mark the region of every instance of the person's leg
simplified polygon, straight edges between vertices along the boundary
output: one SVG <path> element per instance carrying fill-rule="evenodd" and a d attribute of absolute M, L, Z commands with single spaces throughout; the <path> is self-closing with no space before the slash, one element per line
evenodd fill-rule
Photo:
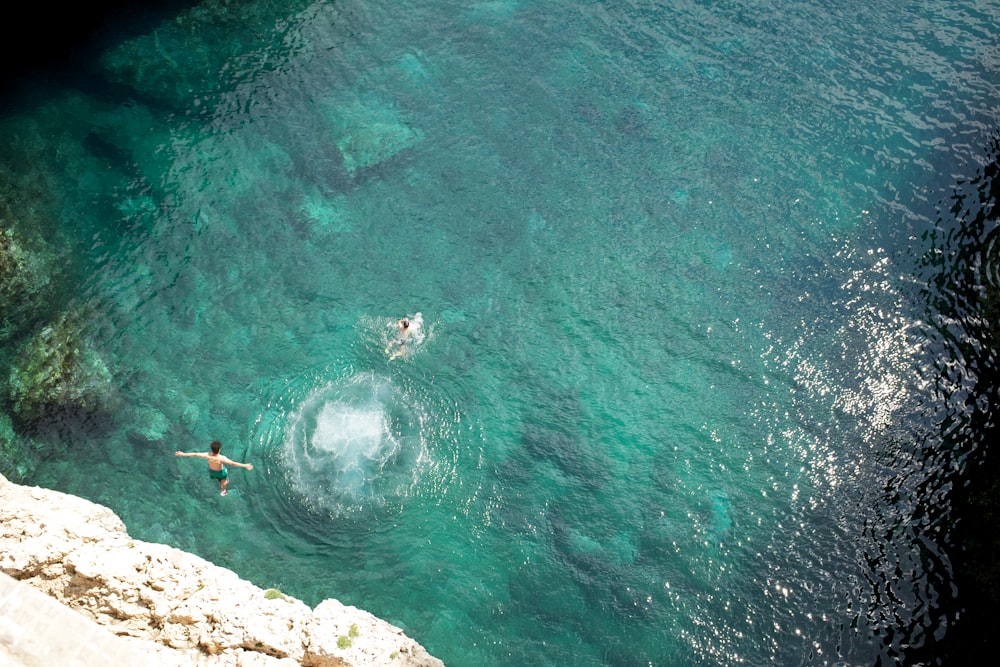
<path fill-rule="evenodd" d="M 228 477 L 227 477 L 220 480 L 221 490 L 220 495 L 224 496 L 228 494 L 227 493 Z"/>

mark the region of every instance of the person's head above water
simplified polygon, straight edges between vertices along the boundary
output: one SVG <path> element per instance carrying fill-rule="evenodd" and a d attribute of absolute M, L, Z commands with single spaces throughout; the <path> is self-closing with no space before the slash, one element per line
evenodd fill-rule
<path fill-rule="evenodd" d="M 410 323 L 408 319 L 404 318 L 399 321 L 399 325 L 404 329 L 409 327 Z"/>
<path fill-rule="evenodd" d="M 210 447 L 213 454 L 218 455 L 221 450 L 221 443 L 218 439 L 210 443 Z"/>

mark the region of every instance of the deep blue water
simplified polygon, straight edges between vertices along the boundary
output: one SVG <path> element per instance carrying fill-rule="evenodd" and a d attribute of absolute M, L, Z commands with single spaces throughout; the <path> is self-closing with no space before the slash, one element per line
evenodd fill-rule
<path fill-rule="evenodd" d="M 869 664 L 899 660 L 945 634 L 951 565 L 942 544 L 948 492 L 978 441 L 969 428 L 977 370 L 967 362 L 977 332 L 970 305 L 952 303 L 939 284 L 957 245 L 949 196 L 982 171 L 997 124 L 1000 6 L 965 2 L 587 2 L 299 1 L 204 4 L 106 38 L 54 78 L 40 78 L 7 99 L 0 125 L 3 224 L 43 240 L 62 268 L 62 309 L 85 313 L 86 341 L 109 366 L 119 401 L 107 423 L 55 423 L 30 436 L 40 459 L 22 480 L 92 498 L 119 512 L 134 537 L 187 549 L 311 604 L 332 596 L 394 622 L 450 665 Z M 226 454 L 256 467 L 232 472 L 231 493 L 223 499 L 198 462 L 173 457 L 219 438 Z M 425 339 L 402 359 L 386 360 L 396 318 L 423 313 Z"/>

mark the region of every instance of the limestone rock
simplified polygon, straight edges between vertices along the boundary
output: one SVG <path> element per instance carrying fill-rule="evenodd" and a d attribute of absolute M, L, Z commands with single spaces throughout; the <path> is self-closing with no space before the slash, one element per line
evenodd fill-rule
<path fill-rule="evenodd" d="M 0 476 L 0 571 L 41 590 L 118 635 L 143 644 L 163 664 L 219 666 L 236 665 L 270 667 L 295 664 L 310 667 L 392 665 L 437 667 L 443 664 L 400 630 L 368 613 L 327 599 L 313 609 L 291 597 L 270 595 L 226 569 L 169 546 L 132 540 L 120 519 L 108 509 L 85 500 L 53 491 L 17 485 Z"/>

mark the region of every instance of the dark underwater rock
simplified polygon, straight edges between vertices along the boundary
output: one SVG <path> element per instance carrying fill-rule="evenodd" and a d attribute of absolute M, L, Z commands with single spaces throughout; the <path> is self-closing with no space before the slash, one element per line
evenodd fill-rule
<path fill-rule="evenodd" d="M 32 475 L 36 467 L 36 460 L 33 454 L 30 440 L 26 439 L 15 432 L 11 418 L 6 414 L 0 413 L 0 475 L 15 480 L 24 480 Z"/>
<path fill-rule="evenodd" d="M 198 108 L 197 100 L 220 94 L 232 76 L 224 73 L 234 70 L 258 73 L 268 71 L 281 64 L 267 40 L 281 21 L 293 21 L 298 13 L 309 8 L 303 0 L 282 3 L 236 2 L 224 0 L 210 0 L 201 2 L 177 2 L 173 8 L 156 13 L 163 19 L 151 25 L 148 16 L 143 30 L 131 35 L 100 55 L 99 72 L 112 86 L 148 103 L 185 112 Z"/>
<path fill-rule="evenodd" d="M 525 614 L 549 622 L 564 622 L 567 618 L 576 616 L 586 609 L 586 602 L 578 586 L 563 566 L 546 558 L 538 558 L 509 574 L 508 587 L 512 604 L 520 606 Z"/>
<path fill-rule="evenodd" d="M 9 389 L 15 415 L 26 422 L 34 423 L 51 414 L 63 412 L 75 413 L 83 415 L 99 413 L 108 409 L 113 395 L 112 376 L 105 362 L 86 340 L 81 322 L 81 314 L 77 311 L 62 317 L 52 325 L 45 327 L 26 341 L 19 350 L 10 370 Z"/>
<path fill-rule="evenodd" d="M 589 488 L 594 489 L 603 487 L 610 478 L 610 461 L 597 446 L 588 446 L 580 440 L 555 429 L 536 424 L 527 424 L 522 433 L 522 444 L 533 457 L 547 460 L 557 466 L 563 473 Z"/>

